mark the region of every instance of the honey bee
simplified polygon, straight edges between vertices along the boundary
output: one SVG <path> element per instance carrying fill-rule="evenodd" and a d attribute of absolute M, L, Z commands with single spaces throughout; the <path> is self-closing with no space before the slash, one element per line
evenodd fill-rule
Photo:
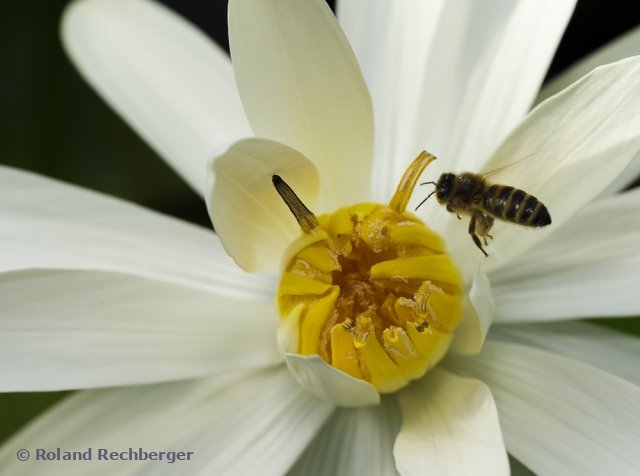
<path fill-rule="evenodd" d="M 487 258 L 488 255 L 482 245 L 480 238 L 482 238 L 485 246 L 488 245 L 487 238 L 494 239 L 489 233 L 496 219 L 520 225 L 537 228 L 546 226 L 551 223 L 551 217 L 545 205 L 535 197 L 515 187 L 490 183 L 483 174 L 466 172 L 461 174 L 443 173 L 436 182 L 425 182 L 420 185 L 433 184 L 436 188 L 417 206 L 416 211 L 434 192 L 438 202 L 446 207 L 447 211 L 454 213 L 461 219 L 461 215 L 467 215 L 471 217 L 468 230 L 475 244 Z"/>

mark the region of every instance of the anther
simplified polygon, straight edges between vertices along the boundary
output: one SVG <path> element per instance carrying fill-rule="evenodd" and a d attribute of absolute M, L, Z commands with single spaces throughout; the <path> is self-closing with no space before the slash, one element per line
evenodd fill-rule
<path fill-rule="evenodd" d="M 426 320 L 421 320 L 414 324 L 417 331 L 422 332 L 429 327 L 429 322 Z"/>
<path fill-rule="evenodd" d="M 356 326 L 356 322 L 351 319 L 347 318 L 342 324 L 345 330 L 350 331 L 352 331 Z"/>
<path fill-rule="evenodd" d="M 285 181 L 278 175 L 272 175 L 272 182 L 277 191 L 287 205 L 301 227 L 306 233 L 309 233 L 313 230 L 318 227 L 318 222 L 316 217 L 305 205 Z"/>

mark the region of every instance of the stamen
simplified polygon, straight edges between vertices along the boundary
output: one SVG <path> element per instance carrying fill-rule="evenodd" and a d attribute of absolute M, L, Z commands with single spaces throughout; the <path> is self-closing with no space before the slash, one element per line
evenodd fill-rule
<path fill-rule="evenodd" d="M 387 353 L 394 361 L 404 376 L 408 380 L 413 380 L 422 377 L 428 367 L 427 361 L 418 352 L 413 343 L 407 334 L 402 328 L 396 327 L 389 327 L 383 331 L 383 342 L 384 348 Z"/>
<path fill-rule="evenodd" d="M 432 161 L 436 160 L 435 156 L 423 150 L 407 169 L 399 183 L 397 188 L 390 202 L 389 207 L 393 210 L 403 214 L 410 199 L 416 184 L 420 176 L 424 170 Z"/>
<path fill-rule="evenodd" d="M 359 361 L 356 349 L 353 344 L 354 337 L 351 333 L 356 323 L 349 319 L 341 324 L 337 324 L 331 329 L 330 334 L 332 351 L 331 356 L 331 364 L 336 368 L 354 377 L 362 379 L 362 375 L 359 366 Z"/>
<path fill-rule="evenodd" d="M 444 356 L 461 316 L 462 279 L 441 238 L 413 215 L 405 212 L 411 193 L 423 169 L 436 158 L 424 151 L 414 161 L 405 174 L 389 206 L 371 203 L 360 203 L 342 208 L 329 215 L 314 217 L 279 176 L 272 177 L 275 186 L 305 231 L 285 252 L 285 265 L 278 292 L 277 305 L 286 328 L 297 328 L 299 335 L 289 341 L 296 344 L 300 355 L 317 355 L 327 363 L 353 377 L 369 382 L 381 393 L 393 392 L 422 376 Z"/>
<path fill-rule="evenodd" d="M 272 181 L 277 191 L 287 205 L 301 227 L 306 233 L 310 233 L 313 230 L 318 227 L 318 222 L 315 216 L 305 205 L 285 181 L 278 175 L 272 175 Z"/>

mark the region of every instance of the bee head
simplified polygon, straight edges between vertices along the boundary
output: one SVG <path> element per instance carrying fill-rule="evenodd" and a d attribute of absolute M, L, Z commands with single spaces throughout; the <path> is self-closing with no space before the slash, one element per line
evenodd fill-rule
<path fill-rule="evenodd" d="M 455 180 L 455 174 L 451 173 L 443 173 L 438 180 L 435 188 L 436 192 L 436 198 L 439 203 L 443 204 L 447 202 L 452 189 L 454 178 Z"/>

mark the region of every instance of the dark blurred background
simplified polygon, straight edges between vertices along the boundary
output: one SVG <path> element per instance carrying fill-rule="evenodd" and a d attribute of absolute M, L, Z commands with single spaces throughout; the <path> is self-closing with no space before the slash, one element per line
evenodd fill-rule
<path fill-rule="evenodd" d="M 157 210 L 208 226 L 208 219 L 204 205 L 180 178 L 106 106 L 80 77 L 65 56 L 59 43 L 58 26 L 61 13 L 68 0 L 5 0 L 0 7 L 0 163 L 26 169 L 127 199 Z M 640 2 L 625 0 L 580 0 L 548 73 L 547 80 L 587 54 L 640 23 Z M 40 411 L 65 393 L 1 394 L 0 399 L 0 442 Z M 226 2 L 198 0 L 162 0 L 165 4 L 189 19 L 228 50 L 226 24 Z M 628 325 L 621 320 L 612 324 L 623 327 Z"/>

